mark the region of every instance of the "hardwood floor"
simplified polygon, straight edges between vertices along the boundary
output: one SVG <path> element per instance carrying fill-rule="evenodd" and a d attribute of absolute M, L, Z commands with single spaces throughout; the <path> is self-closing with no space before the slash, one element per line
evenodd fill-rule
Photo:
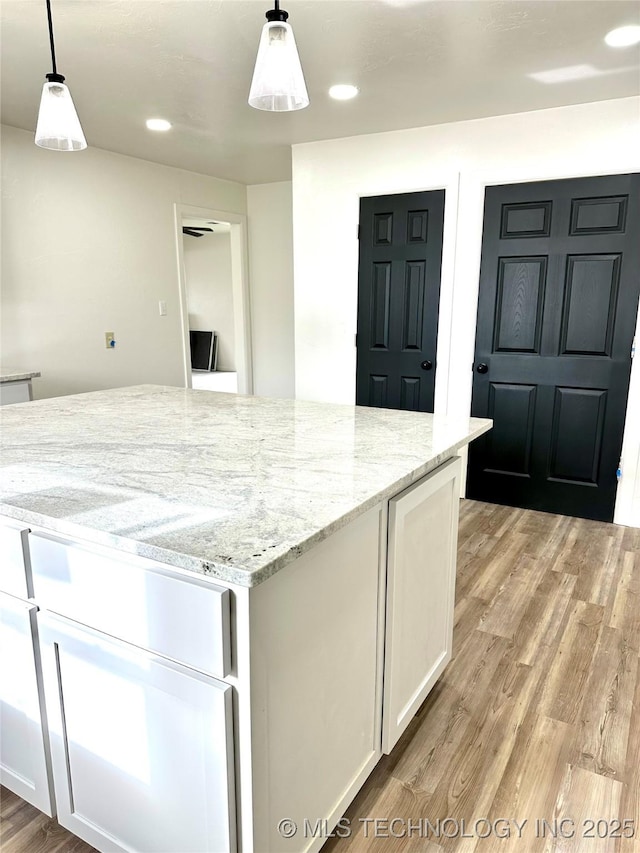
<path fill-rule="evenodd" d="M 390 756 L 384 757 L 348 811 L 352 835 L 329 840 L 323 853 L 470 851 L 640 853 L 640 530 L 465 500 L 461 512 L 453 660 Z M 597 838 L 598 833 L 613 836 L 624 818 L 635 824 L 634 838 Z M 497 837 L 508 826 L 498 820 L 509 821 L 510 838 Z M 566 837 L 550 838 L 554 824 Z M 381 819 L 379 838 L 371 818 Z M 426 818 L 432 827 L 418 824 Z"/>
<path fill-rule="evenodd" d="M 49 818 L 2 786 L 0 790 L 0 850 L 4 853 L 93 853 L 94 849 L 84 842 L 61 827 L 55 819 Z"/>
<path fill-rule="evenodd" d="M 383 758 L 348 811 L 351 836 L 330 838 L 322 853 L 357 853 L 373 851 L 415 853 L 508 851 L 512 853 L 640 853 L 640 530 L 475 502 L 464 501 L 461 510 L 454 658 L 391 755 Z M 4 789 L 0 806 L 3 853 L 91 853 L 92 849 Z M 617 822 L 626 820 L 635 824 L 634 838 L 596 837 L 627 833 Z M 587 838 L 592 821 L 594 838 Z"/>

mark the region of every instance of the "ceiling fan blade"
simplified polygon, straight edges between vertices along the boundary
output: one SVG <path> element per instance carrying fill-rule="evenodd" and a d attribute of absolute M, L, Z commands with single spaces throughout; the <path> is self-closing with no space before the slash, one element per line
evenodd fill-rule
<path fill-rule="evenodd" d="M 203 236 L 203 234 L 199 232 L 189 228 L 185 227 L 183 227 L 182 232 L 183 230 L 183 235 L 184 234 L 195 237 L 199 237 Z"/>
<path fill-rule="evenodd" d="M 191 230 L 195 231 L 208 232 L 213 232 L 214 229 L 206 227 L 192 226 L 186 226 Z"/>

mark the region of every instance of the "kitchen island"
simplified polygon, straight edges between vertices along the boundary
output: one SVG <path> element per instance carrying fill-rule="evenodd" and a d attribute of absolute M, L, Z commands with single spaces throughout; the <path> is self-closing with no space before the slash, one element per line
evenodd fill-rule
<path fill-rule="evenodd" d="M 2 678 L 2 782 L 102 851 L 317 851 L 382 755 L 391 750 L 448 662 L 451 646 L 460 461 L 455 453 L 490 427 L 490 421 L 142 386 L 17 405 L 3 412 L 0 545 L 3 640 L 16 650 Z"/>

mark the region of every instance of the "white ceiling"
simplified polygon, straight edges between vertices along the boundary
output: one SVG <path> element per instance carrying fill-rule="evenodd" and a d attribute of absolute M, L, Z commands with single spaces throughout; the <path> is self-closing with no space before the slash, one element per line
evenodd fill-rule
<path fill-rule="evenodd" d="M 299 113 L 275 114 L 254 111 L 246 102 L 260 31 L 270 0 L 52 0 L 59 70 L 66 76 L 90 145 L 249 184 L 290 178 L 291 143 L 384 131 L 632 95 L 640 92 L 640 46 L 614 50 L 603 43 L 605 33 L 616 26 L 640 22 L 640 4 L 634 0 L 307 0 L 282 0 L 295 31 L 312 105 Z M 1 0 L 2 122 L 33 131 L 44 74 L 50 70 L 44 0 Z M 355 83 L 362 91 L 354 102 L 334 102 L 326 94 L 330 85 L 340 82 Z M 545 83 L 528 75 L 578 67 L 577 79 Z M 147 117 L 165 117 L 175 125 L 168 134 L 150 133 L 143 124 Z"/>

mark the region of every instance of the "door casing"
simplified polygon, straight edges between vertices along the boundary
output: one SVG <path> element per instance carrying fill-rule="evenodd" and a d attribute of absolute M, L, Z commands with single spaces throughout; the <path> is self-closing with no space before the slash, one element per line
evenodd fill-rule
<path fill-rule="evenodd" d="M 176 203 L 174 207 L 174 215 L 179 297 L 181 313 L 184 383 L 186 388 L 191 388 L 191 364 L 189 334 L 189 322 L 182 228 L 183 217 L 210 219 L 231 223 L 231 267 L 234 319 L 236 369 L 238 376 L 238 394 L 253 394 L 253 388 L 250 309 L 248 270 L 247 229 L 247 217 L 241 214 L 190 206 Z"/>

